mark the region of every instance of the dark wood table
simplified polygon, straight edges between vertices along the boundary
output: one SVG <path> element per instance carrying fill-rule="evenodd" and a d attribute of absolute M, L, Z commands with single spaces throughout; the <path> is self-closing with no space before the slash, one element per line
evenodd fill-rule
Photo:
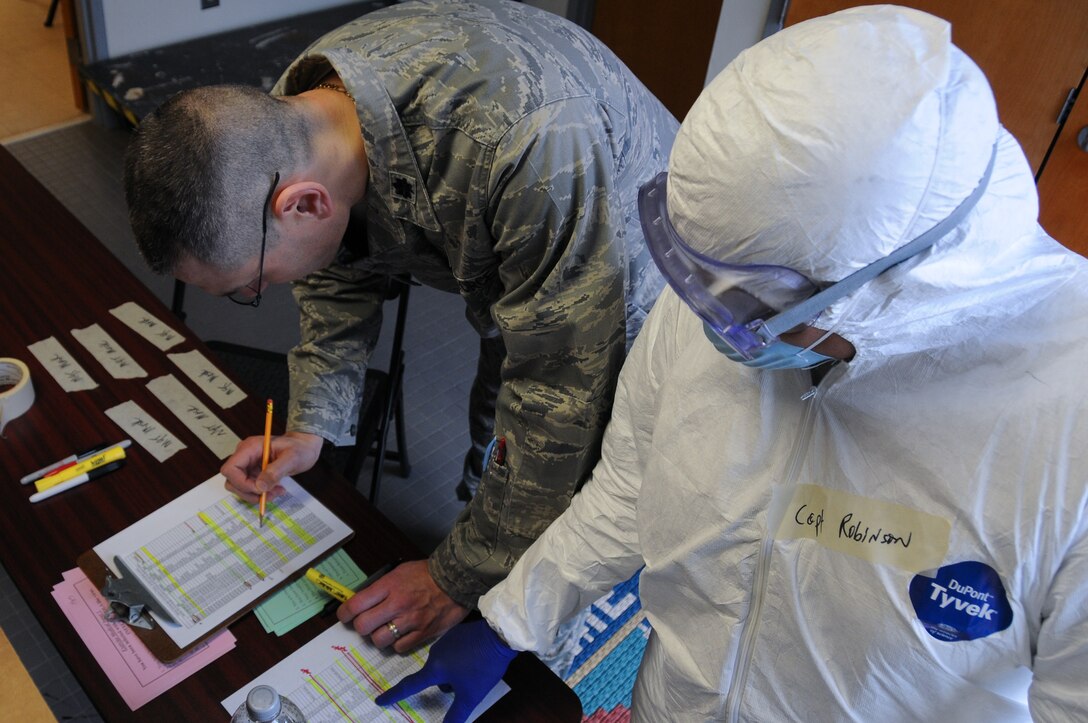
<path fill-rule="evenodd" d="M 213 354 L 1 146 L 0 151 L 0 357 L 14 357 L 28 364 L 37 397 L 29 411 L 8 424 L 0 444 L 0 527 L 3 531 L 0 559 L 36 617 L 103 717 L 108 721 L 163 720 L 227 720 L 219 702 L 330 626 L 336 619 L 329 613 L 316 617 L 281 637 L 266 633 L 254 615 L 247 614 L 229 627 L 238 640 L 235 649 L 133 713 L 89 653 L 50 593 L 65 571 L 75 568 L 77 556 L 215 474 L 222 462 L 144 387 L 149 379 L 171 372 L 202 399 L 204 395 L 159 351 L 107 311 L 131 300 L 187 336 L 171 353 L 196 349 L 213 359 Z M 34 485 L 19 485 L 21 476 L 81 449 L 123 436 L 103 411 L 130 399 L 157 419 L 188 446 L 162 464 L 135 443 L 122 470 L 35 504 L 28 501 Z M 297 480 L 356 531 L 344 548 L 364 571 L 372 572 L 391 560 L 420 558 L 415 546 L 343 478 L 329 468 L 313 469 Z M 486 721 L 577 721 L 582 717 L 577 696 L 532 655 L 521 654 L 506 675 L 511 689 L 486 715 Z M 70 330 L 98 323 L 149 373 L 144 379 L 115 380 L 72 336 Z M 96 390 L 65 392 L 28 351 L 27 345 L 54 335 L 100 384 Z M 211 406 L 237 434 L 260 433 L 264 402 L 251 396 L 228 410 Z"/>

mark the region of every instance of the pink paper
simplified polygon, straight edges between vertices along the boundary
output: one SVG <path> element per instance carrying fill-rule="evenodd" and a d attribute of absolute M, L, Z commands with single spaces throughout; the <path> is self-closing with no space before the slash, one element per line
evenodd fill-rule
<path fill-rule="evenodd" d="M 187 655 L 169 665 L 158 661 L 125 623 L 108 622 L 103 618 L 108 604 L 81 570 L 77 568 L 64 573 L 62 582 L 54 587 L 52 594 L 83 641 L 130 708 L 134 711 L 236 646 L 235 637 L 227 629 L 200 645 Z"/>

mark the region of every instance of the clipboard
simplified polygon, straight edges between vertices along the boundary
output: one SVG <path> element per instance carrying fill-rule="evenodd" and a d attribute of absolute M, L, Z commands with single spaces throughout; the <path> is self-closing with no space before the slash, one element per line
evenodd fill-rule
<path fill-rule="evenodd" d="M 280 514 L 281 528 L 255 533 L 257 516 L 253 510 L 251 525 L 234 509 L 227 509 L 222 518 L 237 522 L 237 530 L 225 530 L 199 508 L 212 500 L 227 508 L 245 505 L 223 489 L 223 476 L 217 475 L 78 557 L 77 564 L 101 593 L 109 578 L 124 580 L 131 590 L 139 590 L 147 598 L 137 601 L 148 605 L 140 617 L 150 622 L 149 628 L 129 625 L 133 632 L 161 662 L 168 663 L 175 661 L 244 615 L 287 584 L 302 576 L 307 568 L 347 542 L 355 533 L 327 508 L 289 478 L 283 481 L 295 506 L 321 522 L 325 528 L 320 538 L 307 547 L 297 540 L 291 543 L 289 531 L 305 537 L 297 523 Z M 146 546 L 131 547 L 149 529 L 164 538 L 176 529 L 163 526 L 163 520 L 182 520 L 177 528 L 192 532 L 194 541 L 190 557 L 207 566 L 200 568 L 202 575 L 219 575 L 241 587 L 242 591 L 213 610 L 205 611 L 186 589 L 186 581 L 179 569 L 176 577 L 164 568 L 161 575 L 152 570 L 150 574 L 140 573 L 127 578 L 131 568 L 117 575 L 106 562 L 122 555 L 126 559 L 141 553 L 163 567 L 149 548 L 157 541 L 149 540 Z M 263 570 L 247 557 L 247 548 L 260 551 L 283 540 L 296 554 L 287 558 L 281 550 L 273 559 L 283 563 L 279 568 Z M 182 606 L 198 609 L 206 616 L 193 615 L 182 624 L 169 626 L 167 610 L 178 611 Z M 193 516 L 206 522 L 207 529 L 193 531 Z M 158 540 L 159 544 L 169 547 L 168 541 Z M 233 531 L 238 540 L 229 539 Z"/>

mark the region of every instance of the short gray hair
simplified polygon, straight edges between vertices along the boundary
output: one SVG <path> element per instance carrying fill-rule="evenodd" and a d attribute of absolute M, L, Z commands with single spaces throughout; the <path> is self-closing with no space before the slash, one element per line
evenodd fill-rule
<path fill-rule="evenodd" d="M 170 275 L 185 256 L 220 269 L 230 269 L 258 253 L 263 209 L 276 171 L 283 176 L 307 163 L 311 155 L 310 123 L 299 109 L 258 89 L 239 85 L 218 85 L 184 91 L 172 97 L 144 119 L 125 153 L 124 183 L 130 221 L 140 251 L 152 271 Z M 270 230 L 269 246 L 275 241 Z"/>

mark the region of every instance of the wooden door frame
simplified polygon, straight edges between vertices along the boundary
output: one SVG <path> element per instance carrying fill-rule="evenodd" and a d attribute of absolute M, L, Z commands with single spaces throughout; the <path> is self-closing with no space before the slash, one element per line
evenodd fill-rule
<path fill-rule="evenodd" d="M 60 0 L 59 9 L 66 43 L 74 103 L 80 111 L 88 112 L 88 105 L 86 95 L 79 71 L 82 60 L 82 55 L 78 29 L 77 15 L 75 7 L 75 0 Z"/>

